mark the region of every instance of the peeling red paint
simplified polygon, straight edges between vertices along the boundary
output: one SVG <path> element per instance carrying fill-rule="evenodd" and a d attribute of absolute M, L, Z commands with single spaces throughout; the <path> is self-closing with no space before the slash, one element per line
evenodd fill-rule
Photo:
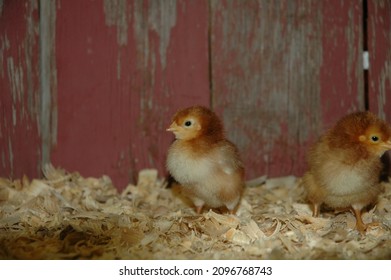
<path fill-rule="evenodd" d="M 323 59 L 320 72 L 321 105 L 323 130 L 329 127 L 342 116 L 350 112 L 360 110 L 364 110 L 364 90 L 363 77 L 362 54 L 363 43 L 362 42 L 362 2 L 353 0 L 351 1 L 344 1 L 322 2 L 323 20 L 322 37 Z"/>
<path fill-rule="evenodd" d="M 351 111 L 364 109 L 364 87 L 362 63 L 362 33 L 363 1 L 286 1 L 178 0 L 162 1 L 122 0 L 52 1 L 52 14 L 38 12 L 38 0 L 4 0 L 0 17 L 0 93 L 1 110 L 0 133 L 0 176 L 19 177 L 25 173 L 31 176 L 38 176 L 45 156 L 57 166 L 89 176 L 109 175 L 120 190 L 130 181 L 135 181 L 139 170 L 145 168 L 157 168 L 162 176 L 166 174 L 165 163 L 166 151 L 173 137 L 165 131 L 175 110 L 196 104 L 212 107 L 223 119 L 229 138 L 238 145 L 246 165 L 247 178 L 251 178 L 265 174 L 269 176 L 301 175 L 305 168 L 305 153 L 320 133 L 341 116 Z M 390 0 L 368 0 L 368 45 L 370 54 L 369 87 L 370 109 L 391 121 L 390 99 L 391 83 L 391 15 Z M 53 27 L 47 41 L 52 49 L 45 53 L 51 75 L 38 72 L 40 68 L 39 54 L 44 55 L 39 45 L 39 14 Z M 44 117 L 43 110 L 49 110 L 49 117 Z M 43 84 L 49 86 L 43 95 Z M 41 105 L 49 99 L 48 105 Z"/>
<path fill-rule="evenodd" d="M 368 17 L 367 21 L 368 31 L 368 45 L 369 59 L 368 82 L 368 97 L 370 110 L 375 113 L 388 122 L 391 123 L 391 43 L 391 0 L 368 0 Z M 391 173 L 391 152 L 388 152 L 383 158 L 390 175 Z"/>
<path fill-rule="evenodd" d="M 292 1 L 279 3 L 262 1 L 212 1 L 212 34 L 213 106 L 223 116 L 230 139 L 238 145 L 244 159 L 248 178 L 266 174 L 270 176 L 280 176 L 288 174 L 301 174 L 305 168 L 304 155 L 308 147 L 307 143 L 318 135 L 322 118 L 320 107 L 321 103 L 320 74 L 323 56 L 327 49 L 322 48 L 323 15 L 322 10 L 322 2 L 306 1 Z"/>
<path fill-rule="evenodd" d="M 0 19 L 0 107 L 0 176 L 15 178 L 25 175 L 36 177 L 40 175 L 40 147 L 39 126 L 37 116 L 39 109 L 39 75 L 38 52 L 38 20 L 37 1 L 7 1 L 3 3 Z"/>
<path fill-rule="evenodd" d="M 139 170 L 143 168 L 158 168 L 162 176 L 165 172 L 165 154 L 172 137 L 165 129 L 174 111 L 181 107 L 194 103 L 207 104 L 209 99 L 208 84 L 207 27 L 207 1 L 190 2 L 186 1 L 165 1 L 158 4 L 154 1 L 115 1 L 119 5 L 125 5 L 127 13 L 123 14 L 116 8 L 107 8 L 107 1 L 77 2 L 63 1 L 57 13 L 57 29 L 56 50 L 58 66 L 58 143 L 51 153 L 54 164 L 72 170 L 76 170 L 87 176 L 98 176 L 102 174 L 109 174 L 119 188 L 123 188 L 129 181 L 134 181 Z M 165 30 L 159 26 L 166 21 L 173 25 Z M 176 20 L 166 20 L 171 17 Z"/>
<path fill-rule="evenodd" d="M 368 29 L 369 67 L 369 101 L 370 109 L 381 117 L 391 123 L 391 40 L 391 0 L 383 0 L 379 1 L 375 0 L 368 0 Z"/>

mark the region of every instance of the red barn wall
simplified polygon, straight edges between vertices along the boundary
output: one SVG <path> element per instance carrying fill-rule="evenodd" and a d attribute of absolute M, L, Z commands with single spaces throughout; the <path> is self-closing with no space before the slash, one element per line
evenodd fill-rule
<path fill-rule="evenodd" d="M 369 64 L 368 75 L 368 101 L 369 109 L 384 119 L 391 123 L 391 0 L 368 0 L 367 34 L 368 38 L 367 43 Z M 391 174 L 391 152 L 389 151 L 383 158 L 389 173 Z"/>
<path fill-rule="evenodd" d="M 265 174 L 269 176 L 301 175 L 306 168 L 305 153 L 321 132 L 347 112 L 369 108 L 391 122 L 390 100 L 391 30 L 390 0 L 330 1 L 196 0 L 143 1 L 103 0 L 75 1 L 3 0 L 0 9 L 0 100 L 2 118 L 0 125 L 0 176 L 17 178 L 25 174 L 31 177 L 40 176 L 42 166 L 48 162 L 71 171 L 78 171 L 84 176 L 109 175 L 119 189 L 136 180 L 138 171 L 144 168 L 157 168 L 161 176 L 166 176 L 165 159 L 167 148 L 174 137 L 165 131 L 172 115 L 177 109 L 195 104 L 202 104 L 212 108 L 223 118 L 229 138 L 238 145 L 245 163 L 248 179 Z M 370 63 L 367 82 L 364 75 L 362 57 L 364 41 L 368 44 Z M 364 10 L 366 6 L 368 36 L 364 37 Z"/>
<path fill-rule="evenodd" d="M 368 17 L 367 21 L 368 35 L 369 66 L 368 73 L 369 106 L 372 111 L 388 121 L 391 122 L 391 41 L 391 0 L 368 0 Z"/>
<path fill-rule="evenodd" d="M 38 175 L 40 171 L 41 165 L 40 109 L 39 78 L 39 36 L 38 1 L 2 1 L 0 7 L 0 176 L 18 178 L 25 174 Z"/>
<path fill-rule="evenodd" d="M 209 98 L 207 40 L 208 30 L 207 1 L 100 1 L 63 1 L 57 6 L 56 17 L 56 47 L 58 91 L 58 136 L 56 145 L 52 147 L 51 157 L 54 164 L 70 170 L 76 170 L 87 176 L 107 174 L 114 178 L 117 185 L 124 187 L 126 183 L 135 179 L 138 171 L 144 168 L 158 168 L 162 176 L 165 171 L 165 153 L 172 139 L 170 134 L 165 131 L 171 116 L 178 108 L 196 103 L 208 105 Z"/>
<path fill-rule="evenodd" d="M 362 7 L 359 1 L 309 1 L 212 1 L 212 65 L 213 105 L 223 117 L 233 142 L 238 144 L 244 158 L 249 178 L 264 174 L 271 176 L 280 176 L 284 174 L 302 174 L 305 168 L 305 154 L 309 146 L 319 135 L 325 129 L 345 113 L 364 108 L 363 83 L 363 74 L 361 61 L 362 39 L 361 33 Z"/>

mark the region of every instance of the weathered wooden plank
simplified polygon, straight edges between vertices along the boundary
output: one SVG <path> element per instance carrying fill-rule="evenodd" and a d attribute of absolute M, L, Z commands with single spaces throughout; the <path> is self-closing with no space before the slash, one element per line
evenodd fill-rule
<path fill-rule="evenodd" d="M 136 66 L 141 75 L 139 80 L 134 80 L 133 84 L 140 88 L 140 111 L 137 117 L 138 125 L 133 128 L 133 136 L 136 140 L 136 145 L 132 149 L 140 162 L 135 169 L 154 167 L 165 174 L 165 162 L 167 149 L 173 139 L 173 135 L 165 131 L 171 120 L 172 115 L 180 108 L 196 104 L 209 105 L 210 98 L 209 89 L 208 32 L 208 1 L 189 1 L 183 0 L 157 1 L 151 0 L 136 2 L 134 29 L 136 33 L 137 56 L 145 58 L 137 62 Z"/>
<path fill-rule="evenodd" d="M 39 131 L 39 73 L 38 52 L 39 48 L 38 29 L 39 24 L 38 13 L 38 4 L 36 0 L 16 1 L 7 0 L 1 1 L 0 10 L 0 133 L 0 176 L 18 178 L 25 174 L 31 177 L 37 177 L 40 173 L 41 149 Z"/>
<path fill-rule="evenodd" d="M 212 26 L 212 39 L 211 50 L 212 64 L 213 106 L 223 117 L 230 139 L 238 145 L 244 159 L 248 178 L 261 175 L 278 176 L 289 174 L 301 174 L 305 168 L 305 154 L 309 146 L 325 128 L 346 112 L 363 107 L 362 69 L 357 69 L 361 62 L 361 55 L 360 51 L 362 40 L 360 33 L 362 14 L 360 1 L 223 1 L 211 0 Z"/>
<path fill-rule="evenodd" d="M 40 46 L 40 126 L 41 144 L 42 156 L 41 163 L 43 166 L 51 162 L 51 147 L 56 144 L 57 138 L 57 74 L 56 67 L 55 44 L 56 12 L 56 2 L 52 1 L 40 0 L 39 4 L 40 14 L 39 34 Z"/>
<path fill-rule="evenodd" d="M 368 71 L 369 85 L 368 89 L 369 99 L 369 106 L 372 111 L 389 122 L 391 122 L 391 43 L 391 0 L 368 0 L 368 16 L 367 20 L 368 32 L 369 69 Z"/>
<path fill-rule="evenodd" d="M 361 50 L 362 1 L 183 1 L 100 0 L 92 1 L 51 1 L 47 12 L 41 12 L 41 25 L 38 29 L 38 0 L 24 1 L 3 1 L 0 17 L 0 91 L 6 93 L 0 96 L 2 120 L 0 124 L 1 173 L 5 175 L 38 174 L 42 163 L 51 160 L 55 164 L 87 176 L 110 175 L 121 189 L 142 168 L 157 167 L 163 175 L 165 154 L 172 137 L 165 129 L 173 113 L 179 108 L 196 104 L 212 105 L 223 118 L 230 138 L 239 146 L 245 161 L 249 178 L 265 173 L 271 176 L 301 173 L 305 167 L 304 156 L 309 145 L 321 131 L 347 112 L 364 108 Z M 389 1 L 375 2 L 372 47 L 377 49 L 376 56 L 371 56 L 371 75 L 370 106 L 389 116 L 386 108 L 389 89 L 389 44 L 383 49 L 383 35 L 378 35 L 377 25 L 388 27 Z M 38 32 L 48 28 L 40 43 L 48 49 L 38 49 Z M 209 11 L 211 32 L 210 53 L 208 53 L 208 20 Z M 40 68 L 45 79 L 41 80 L 42 95 L 38 93 Z M 208 77 L 210 73 L 213 96 L 210 100 Z M 48 61 L 38 61 L 38 52 Z M 28 146 L 24 145 L 26 138 L 32 143 Z M 212 60 L 209 66 L 208 55 Z"/>
<path fill-rule="evenodd" d="M 103 1 L 62 1 L 57 3 L 56 15 L 55 46 L 57 81 L 57 101 L 58 107 L 57 138 L 56 145 L 52 147 L 51 158 L 54 165 L 59 166 L 71 171 L 77 171 L 86 176 L 100 176 L 104 174 L 111 176 L 114 180 L 123 175 L 117 164 L 119 149 L 126 149 L 126 142 L 130 136 L 129 131 L 126 127 L 128 116 L 124 116 L 129 110 L 129 96 L 123 97 L 124 88 L 120 93 L 117 78 L 117 43 L 120 39 L 115 28 L 108 28 L 105 22 Z"/>
<path fill-rule="evenodd" d="M 362 1 L 351 0 L 345 1 L 334 0 L 332 1 L 322 1 L 322 11 L 323 15 L 322 24 L 322 48 L 323 56 L 319 78 L 321 93 L 321 107 L 323 118 L 323 126 L 326 128 L 330 126 L 343 115 L 355 111 L 365 109 L 364 76 L 362 53 L 363 55 L 363 9 Z"/>
<path fill-rule="evenodd" d="M 391 123 L 391 38 L 391 0 L 383 0 L 379 1 L 375 0 L 367 0 L 368 11 L 367 26 L 368 38 L 367 47 L 368 45 L 369 58 L 368 81 L 368 95 L 369 109 L 384 119 Z M 388 174 L 391 174 L 391 153 L 387 152 L 383 158 Z"/>
<path fill-rule="evenodd" d="M 58 3 L 56 27 L 56 48 L 58 83 L 58 134 L 57 143 L 51 154 L 53 163 L 69 170 L 76 170 L 86 176 L 108 174 L 119 188 L 124 187 L 128 181 L 134 179 L 138 171 L 143 168 L 158 168 L 162 175 L 166 172 L 164 166 L 166 151 L 173 136 L 164 131 L 169 124 L 171 115 L 180 107 L 196 103 L 207 105 L 209 100 L 207 37 L 208 33 L 208 9 L 207 1 L 122 1 L 62 1 Z"/>

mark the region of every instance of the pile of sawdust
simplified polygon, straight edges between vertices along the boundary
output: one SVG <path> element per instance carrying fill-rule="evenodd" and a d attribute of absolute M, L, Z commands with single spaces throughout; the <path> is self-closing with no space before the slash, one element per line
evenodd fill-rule
<path fill-rule="evenodd" d="M 305 202 L 300 180 L 292 176 L 281 178 L 255 181 L 245 191 L 236 215 L 230 215 L 214 210 L 205 211 L 202 215 L 197 215 L 189 202 L 184 199 L 177 187 L 168 188 L 165 180 L 159 179 L 156 170 L 145 170 L 140 172 L 137 186 L 129 185 L 120 195 L 107 176 L 100 178 L 84 178 L 78 174 L 70 174 L 63 170 L 47 166 L 44 171 L 45 179 L 30 181 L 26 177 L 12 181 L 0 177 L 0 259 L 7 259 L 391 259 L 391 183 L 383 183 L 385 192 L 379 197 L 379 203 L 363 215 L 364 222 L 378 221 L 380 226 L 371 227 L 365 236 L 354 230 L 355 218 L 350 212 L 323 212 L 320 218 L 312 218 L 310 208 Z"/>

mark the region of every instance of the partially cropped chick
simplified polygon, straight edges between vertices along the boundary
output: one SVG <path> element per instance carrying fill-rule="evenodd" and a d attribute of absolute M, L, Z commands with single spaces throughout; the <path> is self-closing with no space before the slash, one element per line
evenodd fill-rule
<path fill-rule="evenodd" d="M 334 127 L 327 131 L 311 149 L 308 156 L 309 171 L 304 175 L 303 182 L 306 188 L 309 200 L 313 205 L 313 215 L 318 216 L 320 207 L 323 203 L 334 209 L 341 208 L 351 208 L 356 216 L 356 227 L 360 232 L 364 232 L 368 226 L 362 222 L 361 210 L 368 205 L 375 202 L 381 190 L 380 183 L 380 175 L 382 168 L 380 158 L 386 151 L 391 149 L 391 127 L 370 112 L 356 112 L 348 115 L 339 120 Z"/>
<path fill-rule="evenodd" d="M 172 125 L 166 130 L 173 132 L 176 139 L 169 148 L 167 159 L 167 168 L 170 173 L 178 183 L 182 185 L 184 192 L 192 201 L 196 207 L 197 214 L 201 212 L 204 205 L 214 208 L 218 208 L 224 206 L 233 214 L 239 202 L 244 184 L 244 168 L 237 149 L 233 143 L 225 139 L 223 126 L 217 115 L 206 107 L 198 106 L 194 106 L 179 111 L 174 115 Z"/>

